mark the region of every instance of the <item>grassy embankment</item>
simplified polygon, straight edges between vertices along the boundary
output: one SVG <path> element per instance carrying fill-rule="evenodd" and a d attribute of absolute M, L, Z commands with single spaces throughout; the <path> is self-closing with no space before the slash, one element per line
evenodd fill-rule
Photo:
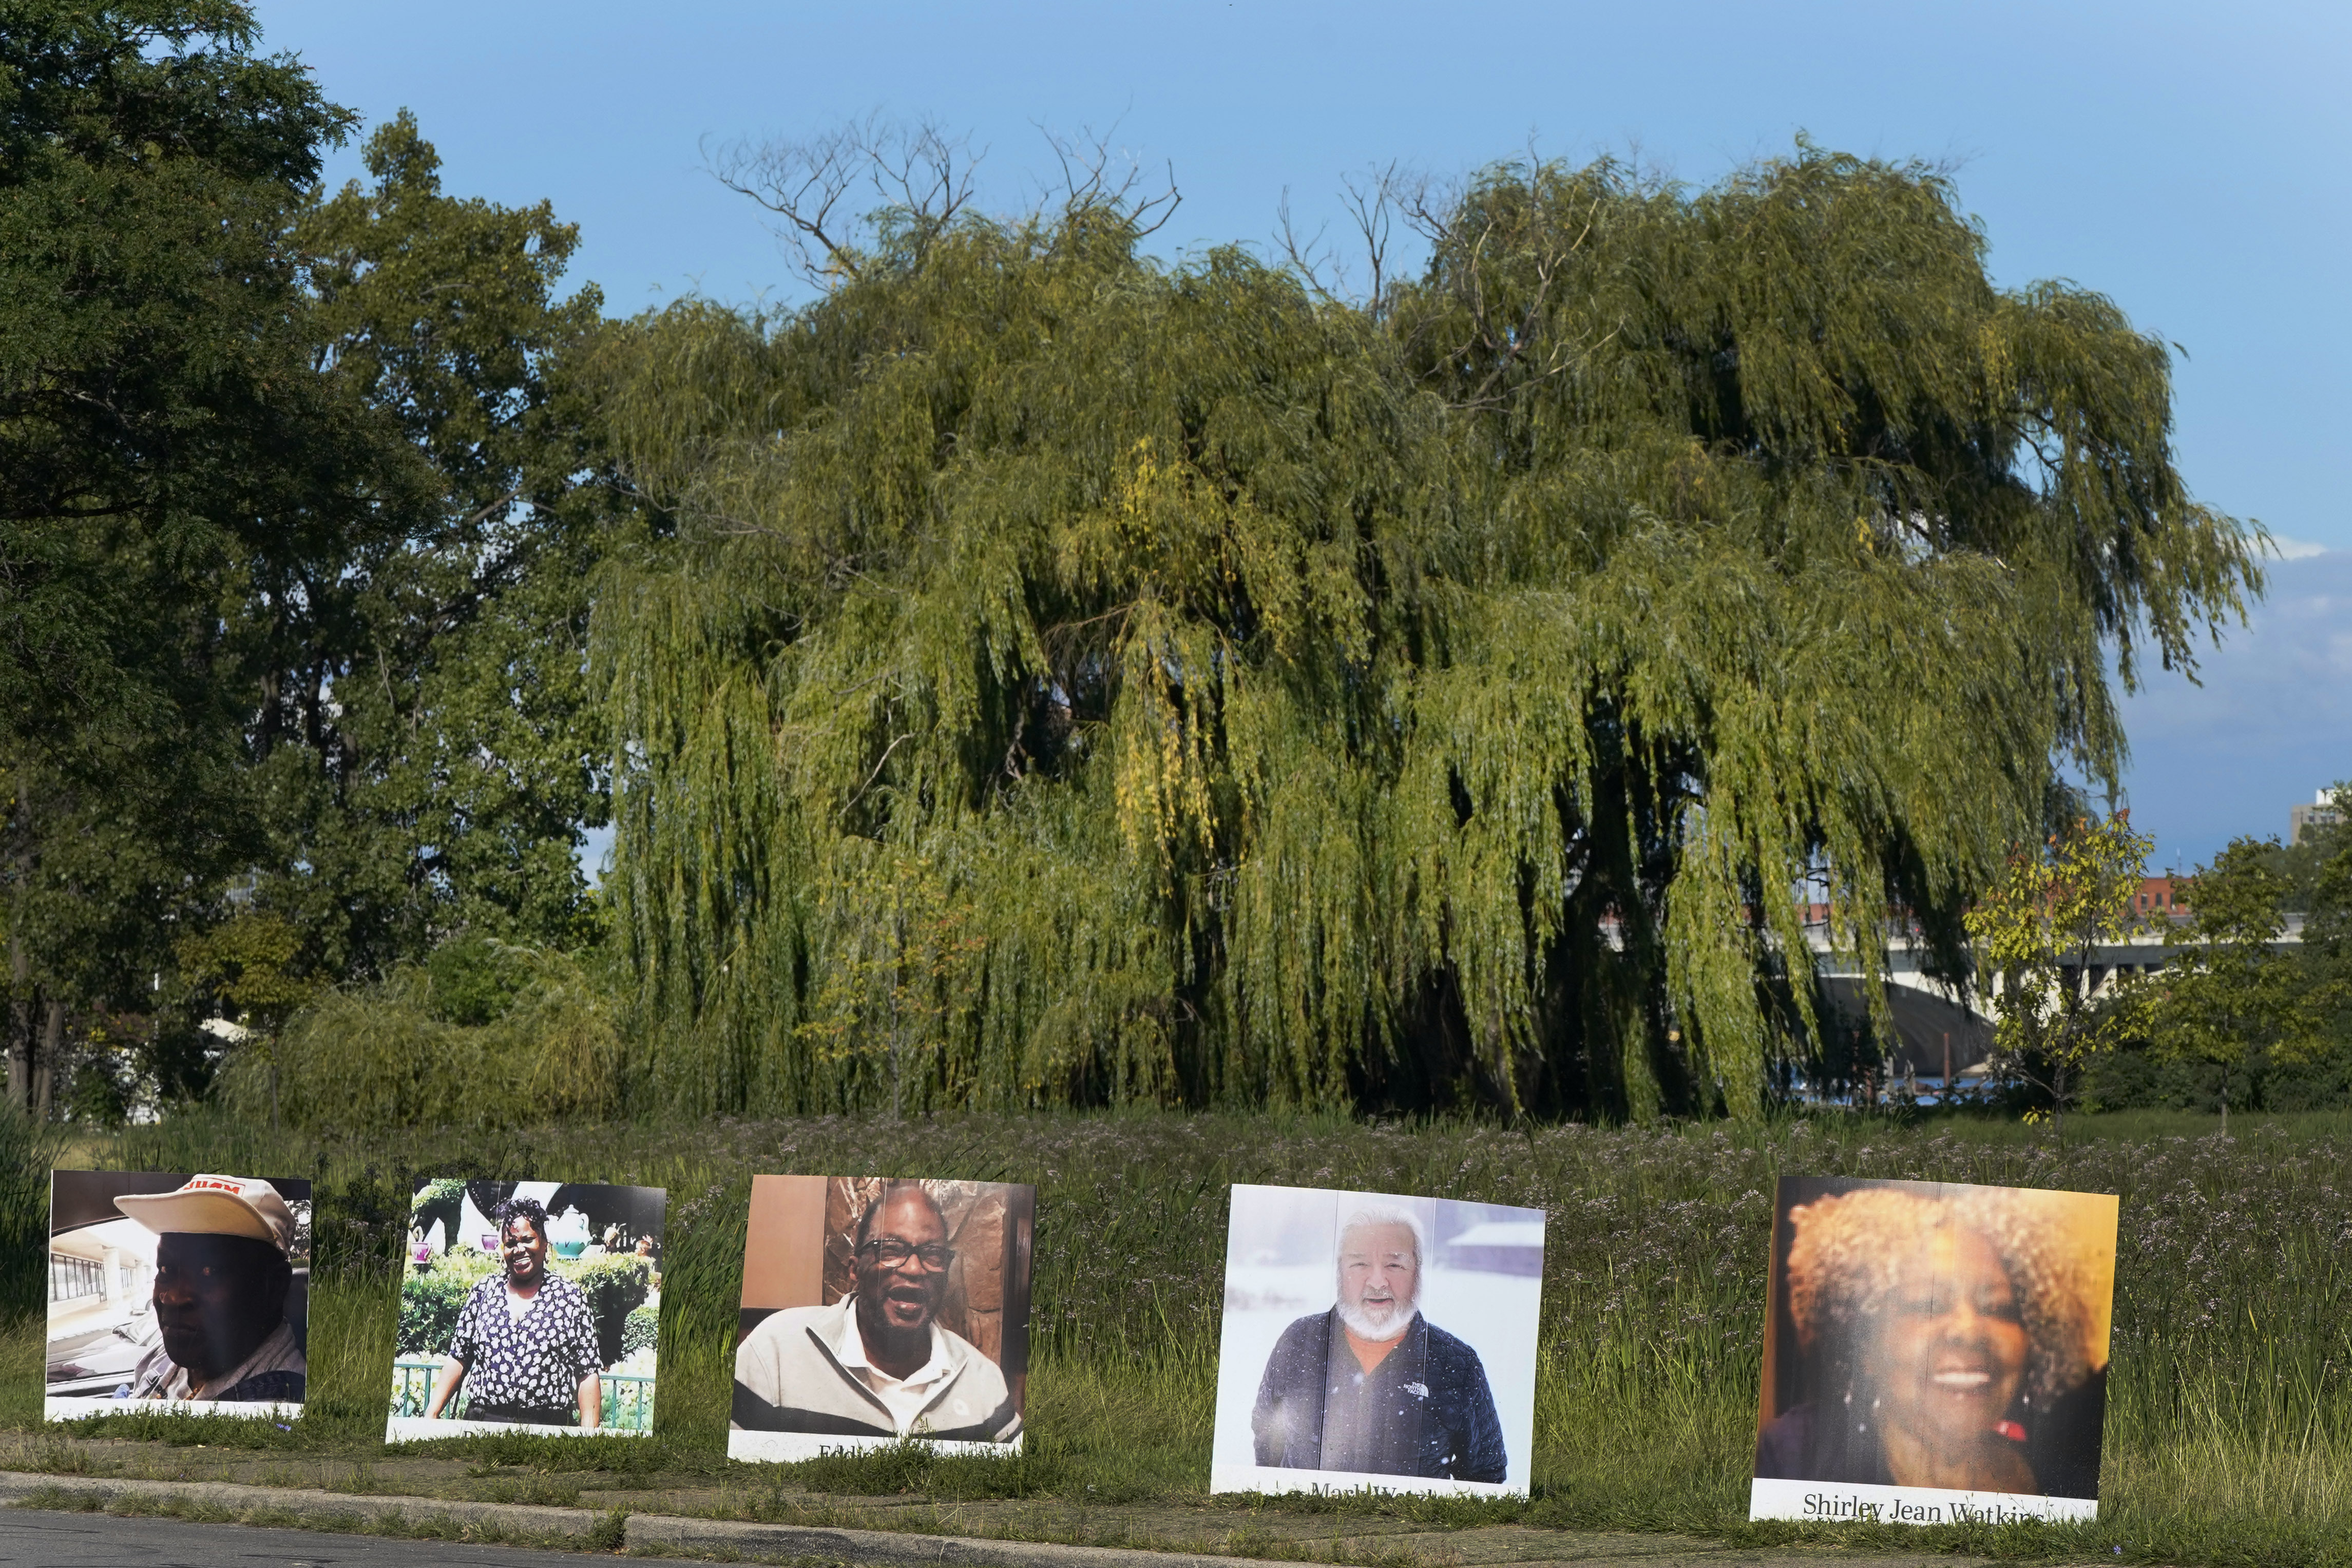
<path fill-rule="evenodd" d="M 1360 1125 L 1331 1120 L 1202 1116 L 943 1118 L 901 1124 L 835 1120 L 538 1129 L 493 1136 L 427 1133 L 320 1144 L 204 1116 L 78 1145 L 74 1159 L 122 1168 L 318 1170 L 310 1413 L 289 1431 L 259 1423 L 236 1441 L 322 1453 L 373 1449 L 389 1381 L 398 1241 L 409 1173 L 620 1180 L 671 1191 L 656 1438 L 636 1444 L 462 1438 L 436 1447 L 557 1471 L 601 1466 L 650 1478 L 719 1475 L 747 1182 L 751 1172 L 891 1173 L 1034 1181 L 1041 1186 L 1030 1444 L 1014 1461 L 931 1461 L 902 1452 L 803 1468 L 796 1483 L 837 1490 L 1139 1500 L 1198 1496 L 1206 1479 L 1226 1184 L 1256 1181 L 1432 1193 L 1540 1206 L 1551 1215 L 1533 1499 L 1526 1505 L 1291 1502 L 1282 1506 L 1404 1508 L 1433 1518 L 1687 1531 L 1762 1543 L 1821 1531 L 1743 1521 L 1756 1407 L 1771 1181 L 1780 1172 L 1935 1178 L 2120 1192 L 2123 1228 L 2102 1520 L 2087 1527 L 1885 1532 L 1885 1541 L 2020 1556 L 2216 1563 L 2352 1562 L 2352 1217 L 2345 1200 L 2352 1118 L 2238 1119 L 2225 1142 L 2206 1119 L 2137 1113 L 2071 1121 L 2067 1147 L 2014 1125 L 1962 1120 L 1911 1129 L 1856 1119 L 1655 1131 Z M 1 1337 L 0 1424 L 22 1429 L 37 1422 L 38 1326 L 26 1321 Z M 221 1427 L 117 1416 L 83 1430 L 221 1443 Z"/>

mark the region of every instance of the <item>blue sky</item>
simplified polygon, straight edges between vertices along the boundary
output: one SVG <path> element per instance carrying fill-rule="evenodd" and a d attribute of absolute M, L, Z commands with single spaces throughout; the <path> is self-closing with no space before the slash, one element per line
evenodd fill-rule
<path fill-rule="evenodd" d="M 1546 155 L 1629 154 L 1696 184 L 1789 146 L 1799 131 L 1847 152 L 1954 163 L 1964 205 L 1985 222 L 1999 282 L 2063 276 L 2112 295 L 2139 325 L 2178 342 L 2179 457 L 2201 500 L 2268 526 L 2286 543 L 2271 599 L 2206 667 L 2202 689 L 2160 671 L 2127 710 L 2135 752 L 2129 800 L 2163 860 L 2200 861 L 2235 834 L 2284 832 L 2288 805 L 2352 768 L 2352 514 L 2336 489 L 2352 397 L 2352 294 L 2342 284 L 2352 239 L 2352 7 L 2335 5 L 1745 4 L 1151 5 L 645 5 L 261 0 L 266 43 L 305 57 L 331 97 L 377 121 L 409 106 L 443 153 L 449 189 L 515 205 L 547 198 L 584 233 L 574 277 L 599 282 L 613 310 L 643 309 L 698 289 L 723 300 L 792 299 L 792 277 L 756 210 L 704 172 L 704 140 L 803 134 L 874 110 L 971 132 L 991 205 L 1024 205 L 1053 166 L 1040 131 L 1103 130 L 1153 170 L 1172 163 L 1184 204 L 1160 239 L 1168 250 L 1271 238 L 1284 193 L 1306 226 L 1334 218 L 1340 177 L 1393 159 L 1447 174 L 1534 147 Z"/>

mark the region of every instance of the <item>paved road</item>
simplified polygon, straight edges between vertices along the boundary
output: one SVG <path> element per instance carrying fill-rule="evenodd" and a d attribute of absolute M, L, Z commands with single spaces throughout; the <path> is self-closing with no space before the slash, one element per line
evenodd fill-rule
<path fill-rule="evenodd" d="M 561 1568 L 601 1560 L 589 1554 L 223 1524 L 194 1524 L 175 1520 L 9 1509 L 0 1512 L 0 1566 L 20 1568 L 435 1568 L 445 1563 L 471 1568 Z"/>

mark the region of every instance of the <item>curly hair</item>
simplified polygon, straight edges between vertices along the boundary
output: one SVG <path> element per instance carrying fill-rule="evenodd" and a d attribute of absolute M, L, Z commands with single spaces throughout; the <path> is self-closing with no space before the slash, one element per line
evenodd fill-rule
<path fill-rule="evenodd" d="M 508 1225 L 516 1221 L 523 1221 L 530 1224 L 536 1236 L 544 1241 L 548 1235 L 548 1217 L 543 1205 L 536 1199 L 525 1197 L 510 1197 L 497 1205 L 490 1217 L 502 1241 Z"/>
<path fill-rule="evenodd" d="M 1790 1211 L 1795 1234 L 1787 1260 L 1790 1303 L 1802 1348 L 1812 1353 L 1827 1339 L 1832 1355 L 1844 1360 L 1904 1279 L 1905 1267 L 1927 1234 L 1938 1228 L 1961 1228 L 1983 1237 L 1999 1256 L 2015 1293 L 2028 1341 L 2025 1390 L 2033 1404 L 2045 1405 L 2083 1383 L 2092 1372 L 2090 1337 L 2093 1314 L 2084 1270 L 2038 1213 L 2004 1190 L 1978 1188 L 1933 1196 L 1893 1187 L 1871 1187 L 1822 1198 Z"/>

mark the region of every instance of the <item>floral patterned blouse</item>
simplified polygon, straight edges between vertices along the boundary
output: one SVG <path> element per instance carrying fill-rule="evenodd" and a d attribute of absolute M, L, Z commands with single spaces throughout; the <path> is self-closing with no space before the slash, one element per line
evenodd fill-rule
<path fill-rule="evenodd" d="M 509 1311 L 506 1278 L 495 1275 L 474 1287 L 461 1310 L 449 1352 L 467 1367 L 464 1384 L 468 1412 L 509 1408 L 545 1412 L 576 1412 L 578 1385 L 587 1374 L 602 1370 L 596 1332 L 583 1293 L 574 1282 L 550 1272 L 544 1278 L 527 1312 L 518 1321 Z"/>

